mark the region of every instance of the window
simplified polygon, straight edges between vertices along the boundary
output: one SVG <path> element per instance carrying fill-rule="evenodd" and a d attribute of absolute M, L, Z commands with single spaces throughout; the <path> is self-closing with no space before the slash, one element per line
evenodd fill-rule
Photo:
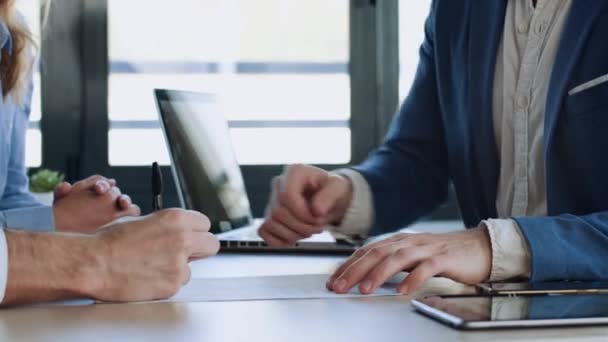
<path fill-rule="evenodd" d="M 108 0 L 109 61 L 108 109 L 109 113 L 108 158 L 110 166 L 148 165 L 155 160 L 168 164 L 169 160 L 163 137 L 159 128 L 152 90 L 156 88 L 171 88 L 218 94 L 222 111 L 228 117 L 237 158 L 242 165 L 281 164 L 299 162 L 322 164 L 347 164 L 351 159 L 350 99 L 351 95 L 349 68 L 349 0 L 286 1 L 282 0 L 175 0 L 169 3 L 143 0 Z M 145 15 L 138 16 L 134 26 L 135 14 L 144 9 Z"/>
<path fill-rule="evenodd" d="M 220 108 L 229 121 L 231 138 L 243 173 L 254 215 L 261 215 L 267 201 L 270 179 L 281 172 L 284 164 L 302 162 L 332 169 L 361 161 L 378 142 L 379 113 L 393 113 L 397 100 L 397 0 L 321 0 L 299 1 L 269 0 L 178 0 L 167 2 L 136 0 L 54 0 L 43 42 L 43 85 L 44 115 L 42 119 L 44 166 L 65 171 L 70 181 L 98 173 L 116 178 L 125 192 L 147 212 L 150 208 L 149 164 L 155 160 L 168 165 L 169 160 L 156 112 L 152 89 L 164 88 L 213 93 L 220 99 Z M 170 172 L 165 168 L 166 192 L 165 202 L 169 207 L 178 203 Z M 383 28 L 385 16 L 391 17 L 390 39 L 379 39 L 388 31 Z"/>
<path fill-rule="evenodd" d="M 419 59 L 419 48 L 424 39 L 424 24 L 430 8 L 431 0 L 419 0 L 415 1 L 399 1 L 399 8 L 400 15 L 399 28 L 400 35 L 399 39 L 400 79 L 399 83 L 400 93 L 400 98 L 404 98 L 407 94 L 412 83 L 413 82 Z"/>
<path fill-rule="evenodd" d="M 33 78 L 34 82 L 34 89 L 31 106 L 30 121 L 30 125 L 27 132 L 26 155 L 26 167 L 37 167 L 41 165 L 42 157 L 42 135 L 39 127 L 42 112 L 41 107 L 41 96 L 40 91 L 41 79 L 39 70 L 36 66 Z M 40 2 L 37 0 L 22 0 L 17 2 L 18 9 L 25 19 L 31 30 L 38 45 L 39 45 L 40 27 Z"/>

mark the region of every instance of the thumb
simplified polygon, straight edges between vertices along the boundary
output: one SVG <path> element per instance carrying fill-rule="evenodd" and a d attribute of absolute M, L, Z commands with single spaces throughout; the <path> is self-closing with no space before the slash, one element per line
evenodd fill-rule
<path fill-rule="evenodd" d="M 55 188 L 54 192 L 55 200 L 60 199 L 64 197 L 70 193 L 72 189 L 72 185 L 68 182 L 62 182 Z"/>
<path fill-rule="evenodd" d="M 271 186 L 270 197 L 264 213 L 264 217 L 268 218 L 269 217 L 271 213 L 273 208 L 277 205 L 278 199 L 278 194 L 280 190 L 281 182 L 281 178 L 279 177 L 274 177 L 271 182 Z"/>
<path fill-rule="evenodd" d="M 313 197 L 311 203 L 313 214 L 317 217 L 324 218 L 331 213 L 346 194 L 348 187 L 348 180 L 338 175 L 331 175 L 322 187 Z"/>

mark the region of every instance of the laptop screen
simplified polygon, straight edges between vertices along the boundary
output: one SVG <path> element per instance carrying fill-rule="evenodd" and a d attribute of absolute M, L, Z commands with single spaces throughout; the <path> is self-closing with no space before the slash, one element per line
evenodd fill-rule
<path fill-rule="evenodd" d="M 213 232 L 222 232 L 249 224 L 251 220 L 251 212 L 241 172 L 233 149 L 227 122 L 219 110 L 213 95 L 178 91 L 156 90 L 155 93 L 164 133 L 171 157 L 173 174 L 178 190 L 178 195 L 183 207 L 202 212 L 210 218 Z"/>

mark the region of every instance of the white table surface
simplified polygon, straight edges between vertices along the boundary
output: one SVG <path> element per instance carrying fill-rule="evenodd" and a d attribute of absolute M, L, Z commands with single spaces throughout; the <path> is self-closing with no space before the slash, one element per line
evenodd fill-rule
<path fill-rule="evenodd" d="M 411 297 L 446 292 L 457 293 L 471 289 L 444 279 L 432 279 L 423 289 L 409 297 L 386 297 L 347 299 L 256 301 L 250 302 L 114 304 L 102 304 L 83 306 L 43 306 L 14 308 L 0 310 L 0 341 L 251 341 L 497 341 L 608 341 L 608 327 L 518 330 L 502 330 L 479 332 L 463 332 L 451 329 L 414 312 L 409 304 Z M 192 265 L 193 277 L 203 278 L 216 277 L 240 277 L 264 275 L 307 274 L 329 273 L 343 258 L 334 256 L 224 254 Z"/>

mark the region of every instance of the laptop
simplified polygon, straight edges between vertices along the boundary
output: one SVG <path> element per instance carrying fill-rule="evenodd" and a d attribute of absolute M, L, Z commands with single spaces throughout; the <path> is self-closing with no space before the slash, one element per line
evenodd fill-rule
<path fill-rule="evenodd" d="M 253 219 L 242 175 L 232 145 L 227 121 L 219 110 L 214 95 L 210 94 L 160 89 L 155 89 L 155 98 L 162 128 L 171 158 L 171 167 L 181 207 L 203 213 L 211 220 L 211 231 L 219 238 L 222 251 L 291 252 L 351 254 L 359 245 L 351 241 L 337 240 L 330 233 L 325 232 L 299 242 L 294 247 L 280 248 L 269 246 L 256 234 L 263 219 Z"/>

